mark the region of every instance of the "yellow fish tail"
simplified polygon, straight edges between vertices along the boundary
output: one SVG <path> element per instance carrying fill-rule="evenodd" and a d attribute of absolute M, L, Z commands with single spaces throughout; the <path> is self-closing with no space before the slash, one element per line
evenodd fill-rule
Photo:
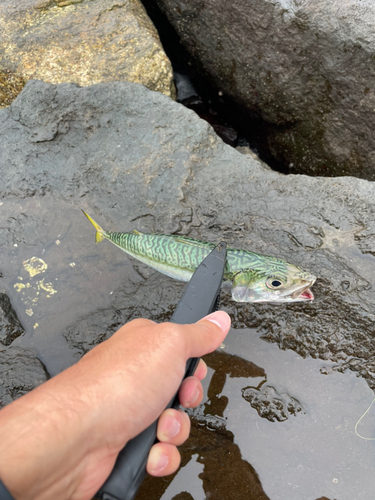
<path fill-rule="evenodd" d="M 92 224 L 95 227 L 96 231 L 95 241 L 96 243 L 100 243 L 105 237 L 105 231 L 89 216 L 86 212 L 82 210 L 82 211 Z"/>

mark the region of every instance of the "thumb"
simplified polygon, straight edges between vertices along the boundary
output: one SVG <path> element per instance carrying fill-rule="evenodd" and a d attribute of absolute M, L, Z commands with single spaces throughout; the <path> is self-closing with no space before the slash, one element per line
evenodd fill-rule
<path fill-rule="evenodd" d="M 220 346 L 230 329 L 231 323 L 231 318 L 225 311 L 217 311 L 207 316 L 193 325 L 184 325 L 184 330 L 186 327 L 186 342 L 189 357 L 200 357 L 208 353 L 212 352 Z"/>

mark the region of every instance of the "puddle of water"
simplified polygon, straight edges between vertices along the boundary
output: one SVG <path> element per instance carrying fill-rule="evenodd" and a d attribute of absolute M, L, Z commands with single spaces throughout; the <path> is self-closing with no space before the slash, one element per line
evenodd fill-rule
<path fill-rule="evenodd" d="M 189 463 L 198 452 L 198 462 L 205 466 L 198 479 L 191 466 L 184 466 L 168 485 L 164 484 L 163 496 L 158 495 L 160 479 L 148 478 L 139 493 L 137 500 L 146 500 L 153 491 L 152 499 L 169 500 L 186 497 L 177 495 L 189 491 L 181 485 L 194 484 L 198 487 L 202 478 L 205 499 L 225 499 L 315 500 L 322 497 L 344 500 L 371 500 L 375 486 L 375 441 L 365 441 L 356 436 L 353 428 L 373 399 L 373 393 L 363 379 L 358 378 L 351 372 L 323 375 L 319 370 L 327 366 L 327 362 L 310 358 L 304 359 L 292 351 L 282 351 L 274 344 L 265 343 L 254 330 L 232 330 L 226 340 L 224 349 L 215 353 L 207 362 L 212 367 L 204 384 L 207 395 L 199 410 L 194 411 L 192 437 L 182 448 L 182 464 Z M 375 404 L 357 429 L 364 436 L 375 437 Z M 210 442 L 216 434 L 216 448 L 212 454 Z M 201 499 L 201 489 L 197 494 L 185 498 Z M 219 469 L 220 476 L 212 476 L 214 469 Z M 254 471 L 246 474 L 246 465 Z M 223 357 L 228 356 L 228 362 L 223 362 Z M 233 359 L 238 367 L 233 370 Z M 227 497 L 223 491 L 232 491 Z M 244 365 L 238 368 L 240 359 Z"/>
<path fill-rule="evenodd" d="M 355 377 L 352 373 L 323 375 L 319 371 L 325 362 L 312 359 L 303 359 L 291 351 L 280 351 L 275 345 L 263 345 L 257 337 L 243 331 L 235 336 L 227 343 L 229 351 L 241 355 L 245 352 L 251 352 L 251 361 L 265 368 L 267 375 L 267 385 L 274 387 L 279 394 L 286 393 L 299 401 L 305 412 L 290 417 L 284 422 L 272 423 L 258 415 L 241 396 L 241 380 L 228 379 L 225 389 L 231 396 L 226 412 L 228 427 L 234 434 L 244 458 L 256 468 L 266 492 L 272 499 L 315 499 L 320 497 L 370 499 L 375 487 L 374 443 L 361 441 L 354 433 L 355 424 L 373 398 L 373 394 L 364 381 Z"/>
<path fill-rule="evenodd" d="M 202 481 L 198 476 L 204 471 L 204 466 L 197 461 L 199 454 L 194 454 L 191 459 L 184 468 L 182 473 L 178 473 L 169 487 L 167 492 L 161 497 L 161 500 L 166 500 L 183 492 L 190 496 L 195 500 L 206 500 L 205 494 L 202 485 Z"/>

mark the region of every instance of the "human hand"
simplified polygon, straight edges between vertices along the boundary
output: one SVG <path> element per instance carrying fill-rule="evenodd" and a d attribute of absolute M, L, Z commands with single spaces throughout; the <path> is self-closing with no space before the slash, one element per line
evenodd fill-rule
<path fill-rule="evenodd" d="M 147 466 L 148 472 L 155 475 L 171 474 L 179 466 L 179 455 L 176 447 L 186 439 L 189 433 L 188 416 L 174 409 L 162 412 L 178 389 L 184 375 L 187 358 L 202 356 L 217 349 L 230 329 L 230 318 L 225 312 L 217 312 L 193 325 L 156 324 L 149 320 L 139 319 L 126 324 L 109 339 L 93 349 L 76 364 L 0 411 L 0 477 L 16 500 L 32 499 L 45 500 L 53 499 L 90 500 L 110 474 L 118 454 L 128 441 L 145 429 L 161 415 L 158 427 L 159 442 L 151 450 Z M 205 374 L 205 366 L 202 362 L 198 367 L 195 376 L 184 381 L 179 392 L 180 402 L 185 406 L 196 406 L 202 398 L 201 380 Z"/>

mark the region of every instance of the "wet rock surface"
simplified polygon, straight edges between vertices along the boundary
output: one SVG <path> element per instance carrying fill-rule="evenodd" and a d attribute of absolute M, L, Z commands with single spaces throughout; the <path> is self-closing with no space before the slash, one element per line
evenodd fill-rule
<path fill-rule="evenodd" d="M 288 415 L 295 415 L 300 412 L 304 412 L 300 403 L 294 398 L 286 394 L 279 395 L 273 387 L 269 386 L 265 386 L 259 390 L 252 388 L 244 388 L 242 391 L 243 398 L 250 403 L 253 408 L 256 409 L 260 417 L 265 418 L 272 422 L 277 421 L 282 422 L 288 419 Z"/>
<path fill-rule="evenodd" d="M 78 319 L 76 323 L 67 327 L 62 333 L 65 339 L 81 354 L 88 352 L 94 346 L 108 338 L 126 322 L 138 317 L 148 317 L 160 322 L 168 320 L 172 314 L 180 294 L 176 296 L 176 292 L 182 292 L 183 285 L 179 283 L 176 287 L 172 280 L 163 276 L 160 281 L 160 276 L 154 275 L 146 279 L 149 286 L 146 297 L 143 290 L 144 280 L 139 277 L 137 281 L 129 286 L 120 286 L 113 294 L 110 308 L 101 310 Z M 135 269 L 139 268 L 135 263 Z"/>
<path fill-rule="evenodd" d="M 374 87 L 375 75 L 373 61 L 375 53 L 374 23 L 375 7 L 371 0 L 340 1 L 280 0 L 276 2 L 252 0 L 237 0 L 230 2 L 205 1 L 158 0 L 157 4 L 166 15 L 195 62 L 217 89 L 248 110 L 250 117 L 262 120 L 265 139 L 274 158 L 289 166 L 290 172 L 317 175 L 353 175 L 375 180 L 374 159 Z"/>
<path fill-rule="evenodd" d="M 178 233 L 210 241 L 223 240 L 234 246 L 281 257 L 310 271 L 319 277 L 313 288 L 316 298 L 313 303 L 274 307 L 264 304 L 236 304 L 224 293 L 224 305 L 233 317 L 235 327 L 252 327 L 261 332 L 265 340 L 278 343 L 282 349 L 292 349 L 302 356 L 311 356 L 333 361 L 366 376 L 371 387 L 375 387 L 373 372 L 375 349 L 373 345 L 375 306 L 373 290 L 375 283 L 374 258 L 367 248 L 371 241 L 375 188 L 371 182 L 350 178 L 328 179 L 281 175 L 270 171 L 249 155 L 241 155 L 220 141 L 209 126 L 192 112 L 166 98 L 134 84 L 112 83 L 83 88 L 67 84 L 56 86 L 34 81 L 29 83 L 24 91 L 10 107 L 1 112 L 0 129 L 3 196 L 14 204 L 2 206 L 3 215 L 8 214 L 2 232 L 2 243 L 9 256 L 19 255 L 15 272 L 18 277 L 23 262 L 33 257 L 43 258 L 42 251 L 63 252 L 69 248 L 64 264 L 57 254 L 53 257 L 56 275 L 46 276 L 43 283 L 52 284 L 66 268 L 73 277 L 78 269 L 69 265 L 76 262 L 83 274 L 76 283 L 77 292 L 84 296 L 99 267 L 110 287 L 112 275 L 106 260 L 114 258 L 117 267 L 124 263 L 124 272 L 132 271 L 131 281 L 122 275 L 124 284 L 120 287 L 117 270 L 113 272 L 112 294 L 105 299 L 111 309 L 122 311 L 114 325 L 135 315 L 166 319 L 179 299 L 174 290 L 182 288 L 180 284 L 128 259 L 124 254 L 107 243 L 94 247 L 92 229 L 80 213 L 81 207 L 96 216 L 106 229 Z M 76 324 L 77 332 L 65 332 L 69 338 L 80 337 L 80 322 L 86 316 L 82 310 Z M 102 304 L 103 325 L 112 316 Z M 102 338 L 100 325 L 93 335 Z M 58 300 L 58 292 L 48 300 Z M 25 251 L 26 246 L 33 246 L 33 251 Z M 18 282 L 15 274 L 12 288 Z M 101 295 L 100 284 L 95 292 Z M 84 252 L 93 252 L 90 258 Z"/>
<path fill-rule="evenodd" d="M 25 333 L 13 341 L 9 349 L 33 350 L 51 375 L 56 374 L 114 332 L 124 321 L 141 316 L 160 321 L 168 320 L 182 293 L 183 285 L 131 259 L 109 242 L 94 245 L 94 230 L 80 210 L 84 209 L 107 230 L 177 233 L 215 242 L 222 240 L 235 247 L 278 256 L 311 271 L 319 277 L 313 288 L 315 302 L 276 307 L 265 304 L 238 304 L 230 301 L 230 294 L 224 291 L 222 305 L 232 316 L 234 329 L 226 340 L 223 354 L 210 361 L 214 373 L 204 407 L 192 417 L 201 428 L 223 432 L 223 449 L 229 450 L 228 456 L 251 463 L 259 477 L 266 496 L 276 499 L 277 481 L 286 487 L 284 498 L 300 500 L 302 490 L 289 490 L 284 475 L 289 474 L 291 484 L 305 484 L 311 470 L 320 479 L 315 495 L 335 498 L 334 478 L 344 482 L 345 463 L 369 463 L 352 429 L 371 401 L 374 379 L 375 258 L 370 251 L 375 211 L 375 186 L 369 181 L 351 178 L 326 179 L 282 175 L 271 171 L 251 155 L 243 155 L 221 141 L 210 126 L 192 112 L 167 97 L 132 83 L 116 82 L 81 88 L 73 84 L 53 85 L 32 80 L 10 106 L 0 111 L 0 174 L 2 181 L 0 248 L 2 263 L 2 292 L 8 296 Z M 275 388 L 273 399 L 296 400 L 304 410 L 295 413 L 283 410 L 287 420 L 270 422 L 243 398 L 242 391 L 251 386 L 260 393 L 263 385 Z M 351 469 L 352 497 L 369 500 L 364 496 L 354 494 L 366 481 L 365 472 Z M 187 469 L 202 472 L 202 463 L 188 461 Z M 310 426 L 303 453 L 298 448 Z M 302 473 L 297 464 L 301 453 L 305 458 Z M 253 329 L 238 335 L 244 327 Z M 333 397 L 337 407 L 327 403 Z"/>
<path fill-rule="evenodd" d="M 25 332 L 11 304 L 8 296 L 4 293 L 0 293 L 0 343 L 6 346 L 12 344 L 10 343 Z"/>
<path fill-rule="evenodd" d="M 0 30 L 3 35 L 0 44 L 0 107 L 8 106 L 21 90 L 28 79 L 38 79 L 51 83 L 73 82 L 85 86 L 105 81 L 124 80 L 140 83 L 153 90 L 175 97 L 175 90 L 171 65 L 162 48 L 157 31 L 148 17 L 142 4 L 137 0 L 125 0 L 118 2 L 111 0 L 24 0 L 20 2 L 2 2 L 0 6 Z"/>
<path fill-rule="evenodd" d="M 35 355 L 33 351 L 14 347 L 10 347 L 6 349 L 0 348 L 0 408 L 6 405 L 25 394 L 47 380 L 49 376 L 43 365 Z"/>

